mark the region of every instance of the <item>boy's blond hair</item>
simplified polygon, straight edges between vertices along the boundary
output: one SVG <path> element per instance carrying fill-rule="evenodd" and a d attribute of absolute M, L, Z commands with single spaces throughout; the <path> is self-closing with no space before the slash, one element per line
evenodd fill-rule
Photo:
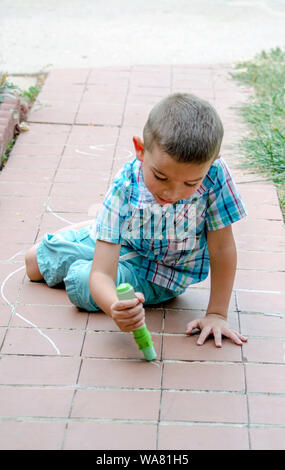
<path fill-rule="evenodd" d="M 146 150 L 151 152 L 154 144 L 158 145 L 162 150 L 179 162 L 184 163 L 192 163 L 201 164 L 206 162 L 217 156 L 219 152 L 224 132 L 221 120 L 214 108 L 206 101 L 191 94 L 185 93 L 176 93 L 168 96 L 154 106 L 149 115 L 143 131 L 144 146 Z"/>

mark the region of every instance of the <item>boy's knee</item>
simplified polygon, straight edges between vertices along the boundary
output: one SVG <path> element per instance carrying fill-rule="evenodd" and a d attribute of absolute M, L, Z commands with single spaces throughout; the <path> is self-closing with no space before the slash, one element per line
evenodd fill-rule
<path fill-rule="evenodd" d="M 31 281 L 38 281 L 43 279 L 43 277 L 40 272 L 39 269 L 37 261 L 37 245 L 35 245 L 30 248 L 26 251 L 25 258 L 26 272 L 28 276 Z"/>

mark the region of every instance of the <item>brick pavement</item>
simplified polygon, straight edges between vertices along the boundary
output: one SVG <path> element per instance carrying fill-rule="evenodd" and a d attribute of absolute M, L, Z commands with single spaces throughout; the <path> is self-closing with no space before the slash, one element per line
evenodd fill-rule
<path fill-rule="evenodd" d="M 239 169 L 238 140 L 245 128 L 233 107 L 246 97 L 246 91 L 227 78 L 230 66 L 142 66 L 123 68 L 52 70 L 39 96 L 40 105 L 36 104 L 29 115 L 30 131 L 20 135 L 0 178 L 0 211 L 1 217 L 0 252 L 0 449 L 6 449 L 274 449 L 284 449 L 285 435 L 285 320 L 284 227 L 275 187 L 258 175 Z M 90 314 L 71 305 L 63 288 L 49 288 L 43 283 L 30 283 L 24 272 L 24 250 L 47 232 L 92 217 L 94 205 L 100 203 L 114 174 L 133 155 L 132 136 L 141 134 L 148 111 L 162 97 L 173 91 L 189 91 L 207 99 L 215 105 L 224 122 L 225 134 L 222 154 L 230 166 L 249 212 L 247 219 L 233 225 L 238 251 L 238 269 L 230 307 L 229 322 L 250 338 L 242 349 L 225 339 L 222 349 L 216 349 L 211 339 L 202 347 L 195 346 L 197 337 L 185 337 L 185 324 L 196 315 L 204 315 L 209 294 L 209 280 L 192 287 L 178 299 L 146 310 L 147 323 L 152 333 L 159 360 L 156 364 L 143 361 L 130 334 L 122 333 L 105 313 Z"/>

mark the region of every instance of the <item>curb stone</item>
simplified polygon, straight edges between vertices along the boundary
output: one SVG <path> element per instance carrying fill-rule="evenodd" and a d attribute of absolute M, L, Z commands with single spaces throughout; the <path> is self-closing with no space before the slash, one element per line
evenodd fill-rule
<path fill-rule="evenodd" d="M 28 106 L 18 97 L 10 98 L 5 97 L 3 103 L 0 103 L 0 160 L 0 171 L 3 167 L 2 156 L 6 150 L 8 142 L 14 137 L 17 127 L 21 121 L 26 119 L 28 110 Z"/>

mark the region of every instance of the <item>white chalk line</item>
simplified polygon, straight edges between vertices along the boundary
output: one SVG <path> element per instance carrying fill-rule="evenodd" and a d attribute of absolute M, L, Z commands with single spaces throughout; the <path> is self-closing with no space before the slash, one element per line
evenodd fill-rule
<path fill-rule="evenodd" d="M 60 220 L 64 222 L 66 222 L 71 225 L 74 223 L 60 216 L 51 209 L 49 205 L 45 204 L 46 210 L 49 212 L 53 215 Z"/>
<path fill-rule="evenodd" d="M 19 251 L 13 255 L 13 256 L 6 260 L 6 262 L 8 262 L 12 260 L 18 256 L 18 255 L 22 254 L 25 250 L 26 249 L 23 249 Z"/>
<path fill-rule="evenodd" d="M 91 150 L 95 150 L 99 151 L 104 152 L 108 149 L 102 147 L 114 147 L 115 144 L 101 144 L 103 145 L 99 145 L 93 146 L 95 145 L 89 145 L 89 149 Z M 128 153 L 122 157 L 119 157 L 115 159 L 117 160 L 122 160 L 126 158 L 129 158 L 133 156 L 133 152 L 132 152 L 128 149 L 123 147 L 119 147 L 117 148 L 123 150 Z M 75 152 L 83 155 L 87 155 L 93 157 L 102 157 L 102 155 L 103 154 L 99 155 L 95 153 L 91 153 L 79 150 L 80 149 L 75 149 Z"/>
<path fill-rule="evenodd" d="M 20 314 L 15 310 L 15 305 L 10 302 L 7 298 L 4 293 L 4 288 L 8 280 L 15 274 L 21 270 L 25 268 L 25 264 L 8 275 L 2 283 L 1 286 L 1 296 L 11 309 L 11 313 L 15 315 L 31 326 L 41 335 L 53 346 L 56 351 L 57 354 L 60 355 L 60 351 L 50 337 L 44 333 L 43 332 L 38 326 Z"/>

